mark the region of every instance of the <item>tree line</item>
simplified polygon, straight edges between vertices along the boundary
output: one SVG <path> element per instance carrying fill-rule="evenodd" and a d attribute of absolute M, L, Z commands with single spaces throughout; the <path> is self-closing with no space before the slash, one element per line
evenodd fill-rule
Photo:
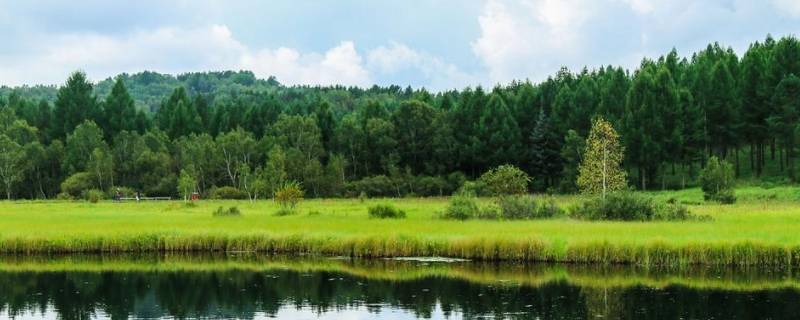
<path fill-rule="evenodd" d="M 644 59 L 635 71 L 609 66 L 572 72 L 565 69 L 539 83 L 516 81 L 489 90 L 479 87 L 433 93 L 420 89 L 398 87 L 283 86 L 274 79 L 257 79 L 250 71 L 193 73 L 173 77 L 150 72 L 121 76 L 92 84 L 83 72 L 74 72 L 61 87 L 40 86 L 0 89 L 0 179 L 7 198 L 52 198 L 59 194 L 77 196 L 88 188 L 106 190 L 121 187 L 151 195 L 177 195 L 180 190 L 193 189 L 205 196 L 221 189 L 251 198 L 269 197 L 276 187 L 288 181 L 300 181 L 309 196 L 389 196 L 449 194 L 466 181 L 502 164 L 513 164 L 533 177 L 532 191 L 574 192 L 591 120 L 600 116 L 608 120 L 620 135 L 625 152 L 624 164 L 629 185 L 641 189 L 680 188 L 697 184 L 697 173 L 711 155 L 735 164 L 736 176 L 794 182 L 800 101 L 800 44 L 795 37 L 769 38 L 752 44 L 742 57 L 714 42 L 690 57 L 679 57 L 675 49 L 656 59 Z"/>

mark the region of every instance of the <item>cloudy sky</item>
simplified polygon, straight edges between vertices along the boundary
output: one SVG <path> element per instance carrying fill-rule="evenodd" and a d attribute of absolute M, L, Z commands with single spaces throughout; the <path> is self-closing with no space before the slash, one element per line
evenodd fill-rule
<path fill-rule="evenodd" d="M 715 40 L 742 53 L 750 42 L 761 40 L 769 33 L 777 37 L 800 33 L 800 0 L 441 0 L 421 1 L 328 0 L 312 1 L 280 0 L 262 1 L 160 0 L 122 1 L 88 0 L 76 1 L 30 1 L 0 0 L 0 85 L 55 84 L 62 83 L 73 69 L 85 70 L 91 79 L 100 80 L 120 73 L 147 70 L 169 73 L 216 70 L 251 70 L 261 77 L 275 76 L 284 84 L 338 84 L 368 86 L 375 83 L 421 86 L 437 90 L 480 84 L 489 86 L 515 79 L 542 80 L 564 66 L 574 69 L 610 64 L 634 68 L 644 56 L 658 56 L 675 47 L 681 55 L 688 55 Z"/>

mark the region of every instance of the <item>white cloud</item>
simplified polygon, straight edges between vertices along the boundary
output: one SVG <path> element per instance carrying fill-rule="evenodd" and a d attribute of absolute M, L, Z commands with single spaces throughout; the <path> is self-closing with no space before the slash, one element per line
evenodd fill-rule
<path fill-rule="evenodd" d="M 459 68 L 425 52 L 421 52 L 413 49 L 404 44 L 396 42 L 391 42 L 389 46 L 380 46 L 369 51 L 367 58 L 367 67 L 377 73 L 386 74 L 393 74 L 405 71 L 412 70 L 415 76 L 426 80 L 429 89 L 440 90 L 459 88 L 479 84 L 478 77 L 461 71 Z"/>
<path fill-rule="evenodd" d="M 252 50 L 237 40 L 225 25 L 212 25 L 207 27 L 191 28 L 164 27 L 151 30 L 139 30 L 121 37 L 90 33 L 43 36 L 36 42 L 44 44 L 33 48 L 31 54 L 0 55 L 3 66 L 0 70 L 0 84 L 11 85 L 38 83 L 58 84 L 64 81 L 70 72 L 80 69 L 85 71 L 93 79 L 98 80 L 124 72 L 136 72 L 147 70 L 169 73 L 196 71 L 250 69 L 263 78 L 273 75 L 285 84 L 322 84 L 369 85 L 371 80 L 352 42 L 344 42 L 322 54 L 312 53 L 301 53 L 295 49 L 287 48 Z"/>
<path fill-rule="evenodd" d="M 661 5 L 659 0 L 621 0 L 630 6 L 633 11 L 639 14 L 650 14 L 656 10 L 657 5 Z"/>
<path fill-rule="evenodd" d="M 372 83 L 369 73 L 362 64 L 362 57 L 356 52 L 353 42 L 345 41 L 330 49 L 323 55 L 315 53 L 303 54 L 294 49 L 282 47 L 274 50 L 270 49 L 262 49 L 255 53 L 247 53 L 242 56 L 240 66 L 243 69 L 251 70 L 257 75 L 264 78 L 273 75 L 280 81 L 287 84 L 334 84 L 366 86 Z"/>
<path fill-rule="evenodd" d="M 795 17 L 800 17 L 800 1 L 796 0 L 772 0 L 776 8 L 789 14 Z"/>
<path fill-rule="evenodd" d="M 553 58 L 558 58 L 564 63 L 580 51 L 581 35 L 582 27 L 589 16 L 593 6 L 591 1 L 569 0 L 535 0 L 516 3 L 497 0 L 491 0 L 485 5 L 483 13 L 478 19 L 481 32 L 480 37 L 472 43 L 473 52 L 481 59 L 488 69 L 490 80 L 494 82 L 505 82 L 513 79 L 532 78 L 540 79 L 560 67 L 552 63 Z M 547 58 L 551 61 L 542 61 Z"/>

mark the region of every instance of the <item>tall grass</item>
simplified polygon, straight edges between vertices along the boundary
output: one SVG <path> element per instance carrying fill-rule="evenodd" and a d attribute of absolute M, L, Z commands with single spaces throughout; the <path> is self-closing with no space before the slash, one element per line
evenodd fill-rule
<path fill-rule="evenodd" d="M 436 212 L 442 212 L 449 200 L 445 198 L 414 199 L 316 200 L 306 201 L 298 208 L 298 212 L 324 212 L 316 215 L 300 214 L 280 217 L 271 215 L 278 207 L 270 201 L 201 201 L 194 208 L 175 203 L 114 203 L 106 200 L 94 205 L 84 202 L 29 201 L 0 203 L 0 253 L 31 254 L 41 253 L 204 252 L 252 251 L 270 253 L 311 254 L 362 257 L 437 256 L 485 260 L 623 264 L 650 266 L 726 265 L 787 267 L 800 265 L 800 205 L 792 200 L 797 195 L 793 188 L 751 189 L 736 191 L 742 196 L 740 202 L 732 206 L 710 204 L 690 205 L 693 213 L 713 216 L 713 221 L 654 222 L 593 222 L 572 220 L 564 218 L 532 221 L 459 221 L 436 219 Z M 368 219 L 367 207 L 390 202 L 398 209 L 406 212 L 406 219 Z M 221 206 L 239 206 L 244 214 L 238 219 L 215 219 L 208 213 Z M 680 201 L 702 198 L 700 189 L 671 193 L 654 193 L 658 199 L 675 198 Z M 574 197 L 555 197 L 561 207 L 568 207 L 581 201 Z M 767 194 L 768 201 L 758 197 L 758 193 Z M 480 199 L 485 205 L 490 199 Z"/>

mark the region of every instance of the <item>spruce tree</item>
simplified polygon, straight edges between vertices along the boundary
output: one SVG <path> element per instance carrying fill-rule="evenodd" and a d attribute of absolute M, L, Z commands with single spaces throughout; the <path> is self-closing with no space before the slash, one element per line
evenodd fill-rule
<path fill-rule="evenodd" d="M 79 125 L 86 120 L 91 120 L 95 121 L 102 116 L 91 85 L 83 72 L 74 72 L 68 79 L 65 85 L 59 88 L 55 104 L 54 115 L 52 119 L 53 123 L 51 127 L 52 131 L 51 137 L 55 139 L 63 139 Z"/>
<path fill-rule="evenodd" d="M 500 95 L 493 93 L 490 98 L 488 104 L 484 107 L 480 117 L 479 128 L 479 139 L 482 146 L 481 151 L 484 166 L 488 168 L 497 166 L 511 162 L 516 163 L 518 159 L 522 158 L 519 153 L 520 132 L 516 122 L 503 99 Z"/>
<path fill-rule="evenodd" d="M 786 151 L 786 159 L 788 164 L 789 176 L 792 181 L 796 181 L 796 174 L 794 166 L 794 157 L 796 145 L 796 138 L 798 127 L 798 121 L 800 121 L 800 78 L 790 74 L 788 77 L 781 81 L 775 91 L 772 102 L 776 112 L 769 120 L 774 132 L 780 137 Z"/>
<path fill-rule="evenodd" d="M 120 132 L 124 130 L 133 131 L 137 130 L 136 119 L 136 115 L 135 102 L 128 92 L 123 82 L 122 77 L 118 77 L 109 95 L 106 99 L 103 105 L 104 121 L 104 132 L 106 135 L 106 140 L 110 141 L 114 137 Z"/>
<path fill-rule="evenodd" d="M 563 165 L 563 160 L 561 156 L 561 141 L 558 135 L 554 131 L 549 119 L 543 110 L 540 110 L 537 122 L 530 136 L 531 145 L 529 149 L 532 174 L 536 179 L 533 181 L 545 181 L 544 185 L 545 189 L 554 186 L 554 182 L 561 172 Z"/>

